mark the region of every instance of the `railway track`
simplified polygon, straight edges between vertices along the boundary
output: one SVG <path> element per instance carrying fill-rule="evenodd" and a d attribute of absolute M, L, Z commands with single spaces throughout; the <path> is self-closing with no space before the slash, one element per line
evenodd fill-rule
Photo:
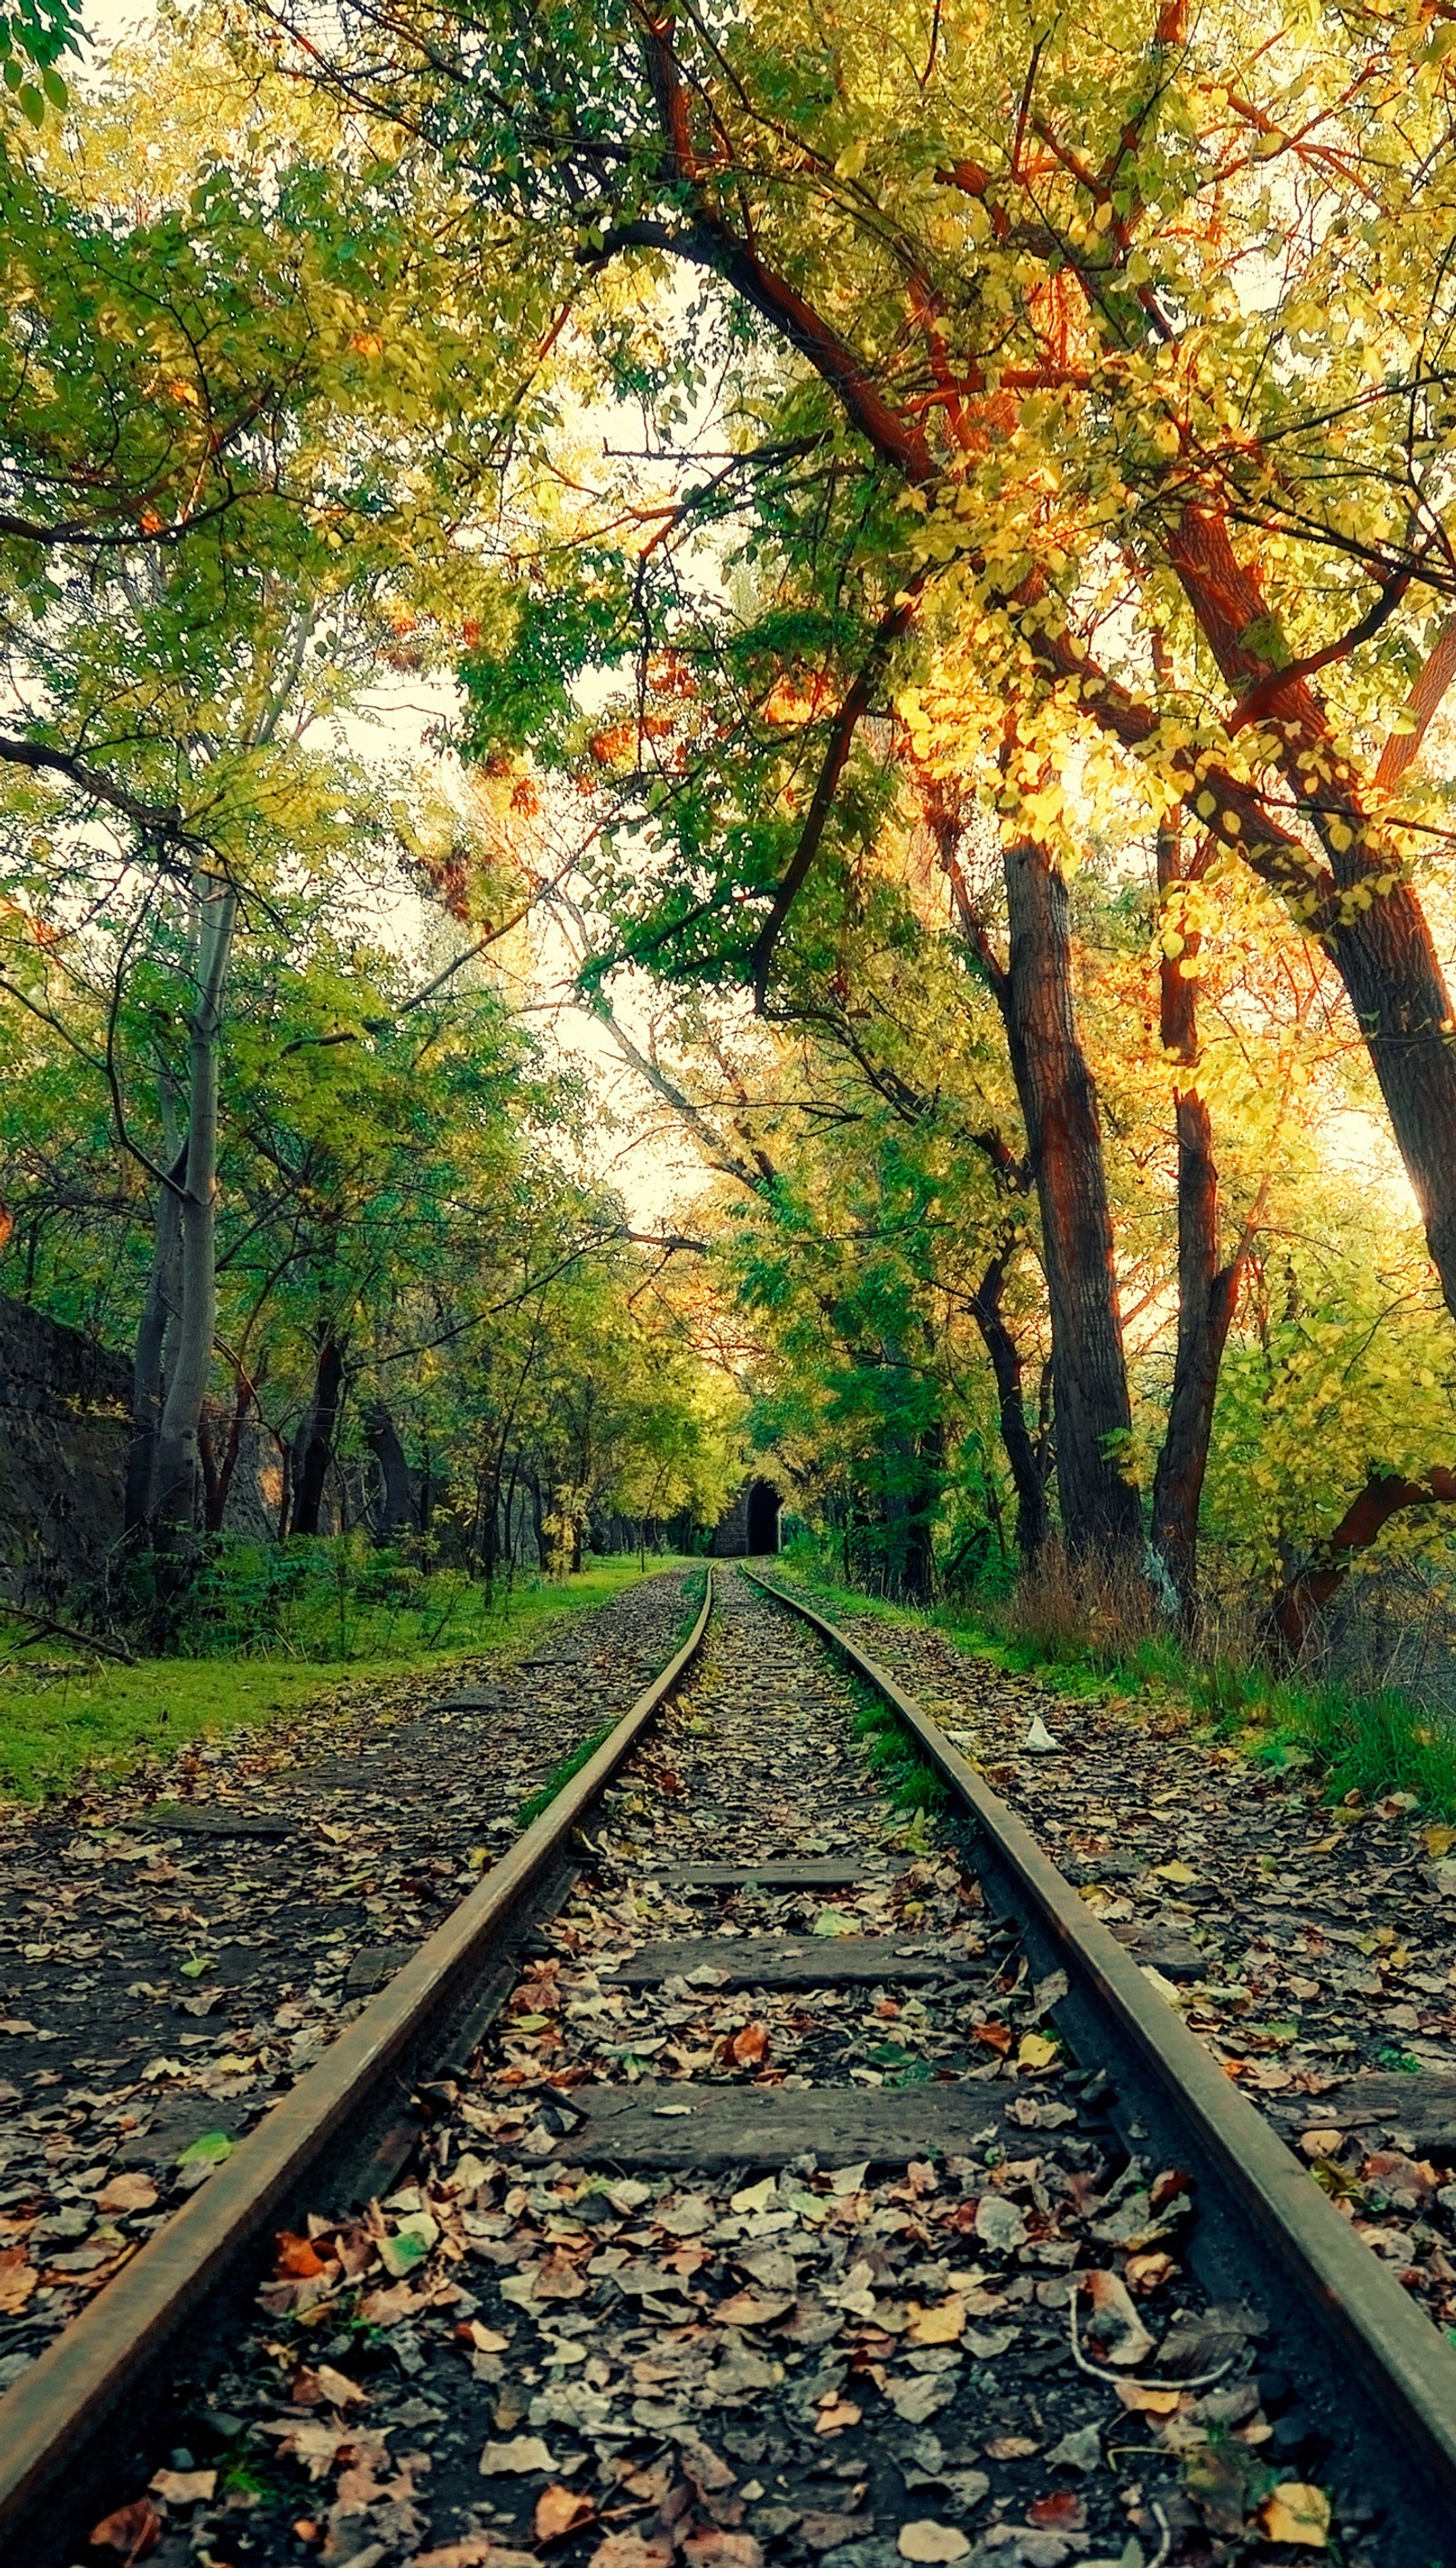
<path fill-rule="evenodd" d="M 1354 2568 L 1427 2568 L 1456 2561 L 1456 2358 L 946 1738 L 886 1676 L 802 1607 L 731 1571 L 687 1645 L 563 1794 L 114 2286 L 0 2405 L 0 2543 L 5 2559 L 251 2563 L 625 2568 L 760 2568 L 764 2557 L 892 2568 L 902 2559 L 1019 2568 L 1334 2555 Z M 948 1787 L 938 1814 L 892 1806 L 876 1774 L 925 1799 L 911 1756 Z M 260 2242 L 272 2232 L 278 2253 L 259 2292 Z"/>

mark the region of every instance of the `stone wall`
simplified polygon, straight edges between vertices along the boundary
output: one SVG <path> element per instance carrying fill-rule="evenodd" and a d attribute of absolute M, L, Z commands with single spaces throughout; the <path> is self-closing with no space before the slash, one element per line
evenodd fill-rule
<path fill-rule="evenodd" d="M 744 1481 L 716 1529 L 711 1546 L 712 1555 L 719 1558 L 760 1556 L 777 1550 L 777 1526 L 776 1507 L 780 1496 L 776 1485 L 760 1475 Z M 772 1539 L 763 1539 L 764 1524 L 772 1524 Z M 759 1538 L 753 1539 L 756 1519 Z"/>
<path fill-rule="evenodd" d="M 123 1535 L 132 1374 L 129 1360 L 25 1305 L 0 1297 L 0 1585 L 15 1599 L 32 1607 L 56 1608 L 68 1593 L 103 1580 Z M 228 1528 L 259 1538 L 268 1538 L 277 1520 L 265 1503 L 263 1459 L 256 1435 L 246 1436 L 228 1500 Z"/>
<path fill-rule="evenodd" d="M 122 1531 L 129 1429 L 130 1365 L 83 1335 L 21 1304 L 0 1298 L 0 1575 L 10 1594 L 32 1605 L 54 1605 L 67 1589 L 97 1578 Z"/>

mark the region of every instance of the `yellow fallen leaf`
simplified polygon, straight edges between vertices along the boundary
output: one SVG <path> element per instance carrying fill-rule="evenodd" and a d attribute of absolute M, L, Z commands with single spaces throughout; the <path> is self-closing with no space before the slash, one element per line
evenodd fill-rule
<path fill-rule="evenodd" d="M 1155 1876 L 1177 1885 L 1190 1885 L 1198 1881 L 1200 1877 L 1194 1868 L 1180 1858 L 1154 1867 Z"/>
<path fill-rule="evenodd" d="M 1433 1825 L 1423 1830 L 1423 1839 L 1428 1855 L 1435 1860 L 1443 1859 L 1456 1844 L 1456 1826 L 1446 1825 Z"/>
<path fill-rule="evenodd" d="M 905 2332 L 907 2341 L 926 2346 L 943 2346 L 958 2342 L 964 2331 L 967 2313 L 964 2301 L 954 2297 L 928 2308 L 914 2302 L 910 2306 L 910 2317 Z"/>
<path fill-rule="evenodd" d="M 1054 2041 L 1043 2035 L 1028 2033 L 1021 2038 L 1018 2048 L 1017 2058 L 1020 2065 L 1032 2069 L 1039 2069 L 1048 2066 L 1057 2056 L 1057 2046 Z"/>
<path fill-rule="evenodd" d="M 1288 2482 L 1276 2487 L 1260 2506 L 1257 2517 L 1263 2536 L 1269 2540 L 1319 2548 L 1327 2546 L 1331 2502 L 1323 2490 L 1308 2483 Z"/>

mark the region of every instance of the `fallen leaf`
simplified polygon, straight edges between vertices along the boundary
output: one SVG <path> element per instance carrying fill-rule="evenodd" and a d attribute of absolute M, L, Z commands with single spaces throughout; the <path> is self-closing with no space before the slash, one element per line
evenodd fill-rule
<path fill-rule="evenodd" d="M 1154 2348 L 1154 2340 L 1137 2315 L 1126 2286 L 1114 2272 L 1093 2270 L 1081 2276 L 1081 2291 L 1092 2313 L 1086 2333 L 1108 2363 L 1128 2369 L 1146 2360 Z"/>
<path fill-rule="evenodd" d="M 198 2135 L 179 2154 L 175 2162 L 179 2168 L 190 2171 L 222 2164 L 232 2153 L 235 2143 L 228 2134 L 220 2130 L 211 2130 Z"/>
<path fill-rule="evenodd" d="M 1041 2448 L 1037 2440 L 1023 2435 L 1008 2434 L 993 2438 L 985 2447 L 987 2457 L 997 2461 L 1010 2461 L 1033 2456 Z"/>
<path fill-rule="evenodd" d="M 796 2528 L 798 2538 L 809 2548 L 821 2554 L 827 2554 L 851 2542 L 873 2536 L 873 2515 L 811 2510 L 802 2516 Z"/>
<path fill-rule="evenodd" d="M 580 2530 L 593 2520 L 596 2510 L 594 2499 L 584 2490 L 575 2490 L 561 2483 L 553 2483 L 543 2490 L 536 2500 L 533 2517 L 534 2538 L 540 2542 L 554 2541 Z"/>
<path fill-rule="evenodd" d="M 670 2536 L 651 2540 L 630 2532 L 619 2532 L 607 2536 L 592 2555 L 588 2568 L 668 2568 L 673 2556 L 673 2546 Z"/>
<path fill-rule="evenodd" d="M 37 2269 L 28 2262 L 23 2248 L 0 2250 L 0 2316 L 17 2316 L 22 2312 L 40 2280 Z"/>
<path fill-rule="evenodd" d="M 193 2504 L 210 2502 L 214 2494 L 218 2473 L 216 2468 L 185 2470 L 163 2468 L 155 2472 L 148 2483 L 150 2490 L 170 2504 Z"/>
<path fill-rule="evenodd" d="M 908 2341 L 924 2346 L 947 2345 L 958 2342 L 964 2331 L 967 2313 L 965 2300 L 953 2298 L 927 2308 L 910 2303 L 910 2320 L 905 2332 Z"/>
<path fill-rule="evenodd" d="M 487 2476 L 552 2471 L 556 2465 L 542 2437 L 532 2435 L 519 2435 L 504 2442 L 486 2442 L 479 2460 L 480 2473 Z"/>
<path fill-rule="evenodd" d="M 119 2173 L 111 2177 L 103 2189 L 94 2198 L 97 2209 L 108 2213 L 145 2211 L 154 2206 L 158 2199 L 158 2191 L 153 2179 L 143 2171 Z"/>
<path fill-rule="evenodd" d="M 1330 2519 L 1330 2500 L 1321 2488 L 1306 2483 L 1288 2482 L 1276 2487 L 1259 2507 L 1257 2518 L 1263 2536 L 1269 2540 L 1319 2548 L 1326 2548 Z"/>
<path fill-rule="evenodd" d="M 767 2030 L 761 2023 L 750 2023 L 731 2037 L 728 2045 L 728 2056 L 738 2065 L 759 2065 L 765 2057 L 769 2046 Z"/>
<path fill-rule="evenodd" d="M 973 2039 L 1000 2054 L 1006 2054 L 1010 2050 L 1012 2039 L 1011 2029 L 1001 2022 L 987 2022 L 973 2025 L 970 2029 Z"/>
<path fill-rule="evenodd" d="M 1156 1877 L 1178 1886 L 1187 1886 L 1197 1883 L 1200 1877 L 1193 1867 L 1179 1858 L 1153 1868 Z"/>
<path fill-rule="evenodd" d="M 1070 2490 L 1057 2490 L 1034 2500 L 1026 2509 L 1025 2520 L 1034 2528 L 1067 2531 L 1080 2531 L 1085 2528 L 1086 2510 L 1084 2499 Z"/>
<path fill-rule="evenodd" d="M 861 2422 L 863 2411 L 856 2404 L 836 2396 L 818 2409 L 814 2422 L 814 2433 L 825 2436 L 832 2436 Z"/>
<path fill-rule="evenodd" d="M 1027 2234 L 1024 2218 L 1017 2206 L 998 2193 L 985 2194 L 978 2205 L 975 2222 L 975 2234 L 992 2252 L 1009 2255 L 1024 2244 Z"/>
<path fill-rule="evenodd" d="M 1152 2390 L 1132 2382 L 1118 2381 L 1114 2385 L 1118 2399 L 1124 2408 L 1135 2412 L 1164 2416 L 1175 2414 L 1190 2394 L 1174 2390 Z"/>
<path fill-rule="evenodd" d="M 284 2232 L 276 2234 L 277 2253 L 273 2270 L 280 2276 L 309 2279 L 324 2274 L 327 2268 L 312 2241 L 304 2237 Z"/>
<path fill-rule="evenodd" d="M 766 2326 L 783 2317 L 795 2306 L 795 2296 L 766 2294 L 743 2288 L 717 2305 L 712 2315 L 720 2325 L 742 2327 Z"/>
<path fill-rule="evenodd" d="M 724 2530 L 706 2530 L 687 2539 L 683 2546 L 684 2555 L 694 2568 L 762 2568 L 762 2549 L 756 2538 L 746 2533 Z"/>
<path fill-rule="evenodd" d="M 1032 2069 L 1039 2069 L 1050 2065 L 1058 2057 L 1058 2045 L 1046 2036 L 1029 2033 L 1023 2036 L 1018 2048 L 1018 2060 L 1022 2066 Z"/>
<path fill-rule="evenodd" d="M 897 2535 L 897 2549 L 902 2557 L 917 2563 L 948 2563 L 967 2557 L 971 2548 L 970 2540 L 959 2528 L 927 2518 L 902 2524 Z"/>
<path fill-rule="evenodd" d="M 118 2553 L 129 2563 L 146 2557 L 156 2546 L 162 2530 L 162 2517 L 149 2496 L 144 2495 L 130 2504 L 113 2512 L 92 2530 L 88 2540 L 93 2548 L 110 2549 Z"/>
<path fill-rule="evenodd" d="M 862 1921 L 851 1914 L 831 1907 L 826 1907 L 817 1914 L 811 1931 L 815 1936 L 829 1938 L 855 1936 L 861 1932 Z"/>
<path fill-rule="evenodd" d="M 313 2377 L 324 2397 L 337 2408 L 343 2408 L 355 2403 L 368 2404 L 370 2394 L 328 2363 L 320 2363 L 315 2369 Z"/>

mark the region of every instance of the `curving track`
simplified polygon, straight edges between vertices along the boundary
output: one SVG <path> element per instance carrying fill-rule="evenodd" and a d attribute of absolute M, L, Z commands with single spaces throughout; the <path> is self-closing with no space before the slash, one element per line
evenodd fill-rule
<path fill-rule="evenodd" d="M 904 2557 L 1007 2568 L 1306 2557 L 1326 2541 L 1350 2568 L 1423 2568 L 1456 2555 L 1456 2360 L 938 1729 L 863 1660 L 857 1672 L 739 1573 L 728 1573 L 699 1669 L 682 1653 L 588 1768 L 0 2411 L 0 2517 L 16 2560 L 80 2559 L 90 2523 L 117 2509 L 110 2550 L 161 2561 L 495 2564 L 558 2556 L 572 2568 L 759 2568 L 764 2557 L 892 2568 Z M 887 1695 L 952 1793 L 931 1822 L 890 1806 L 860 1755 L 867 1686 Z M 274 2271 L 258 2292 L 259 2238 L 283 2225 Z M 468 2067 L 430 2076 L 494 2015 Z"/>

